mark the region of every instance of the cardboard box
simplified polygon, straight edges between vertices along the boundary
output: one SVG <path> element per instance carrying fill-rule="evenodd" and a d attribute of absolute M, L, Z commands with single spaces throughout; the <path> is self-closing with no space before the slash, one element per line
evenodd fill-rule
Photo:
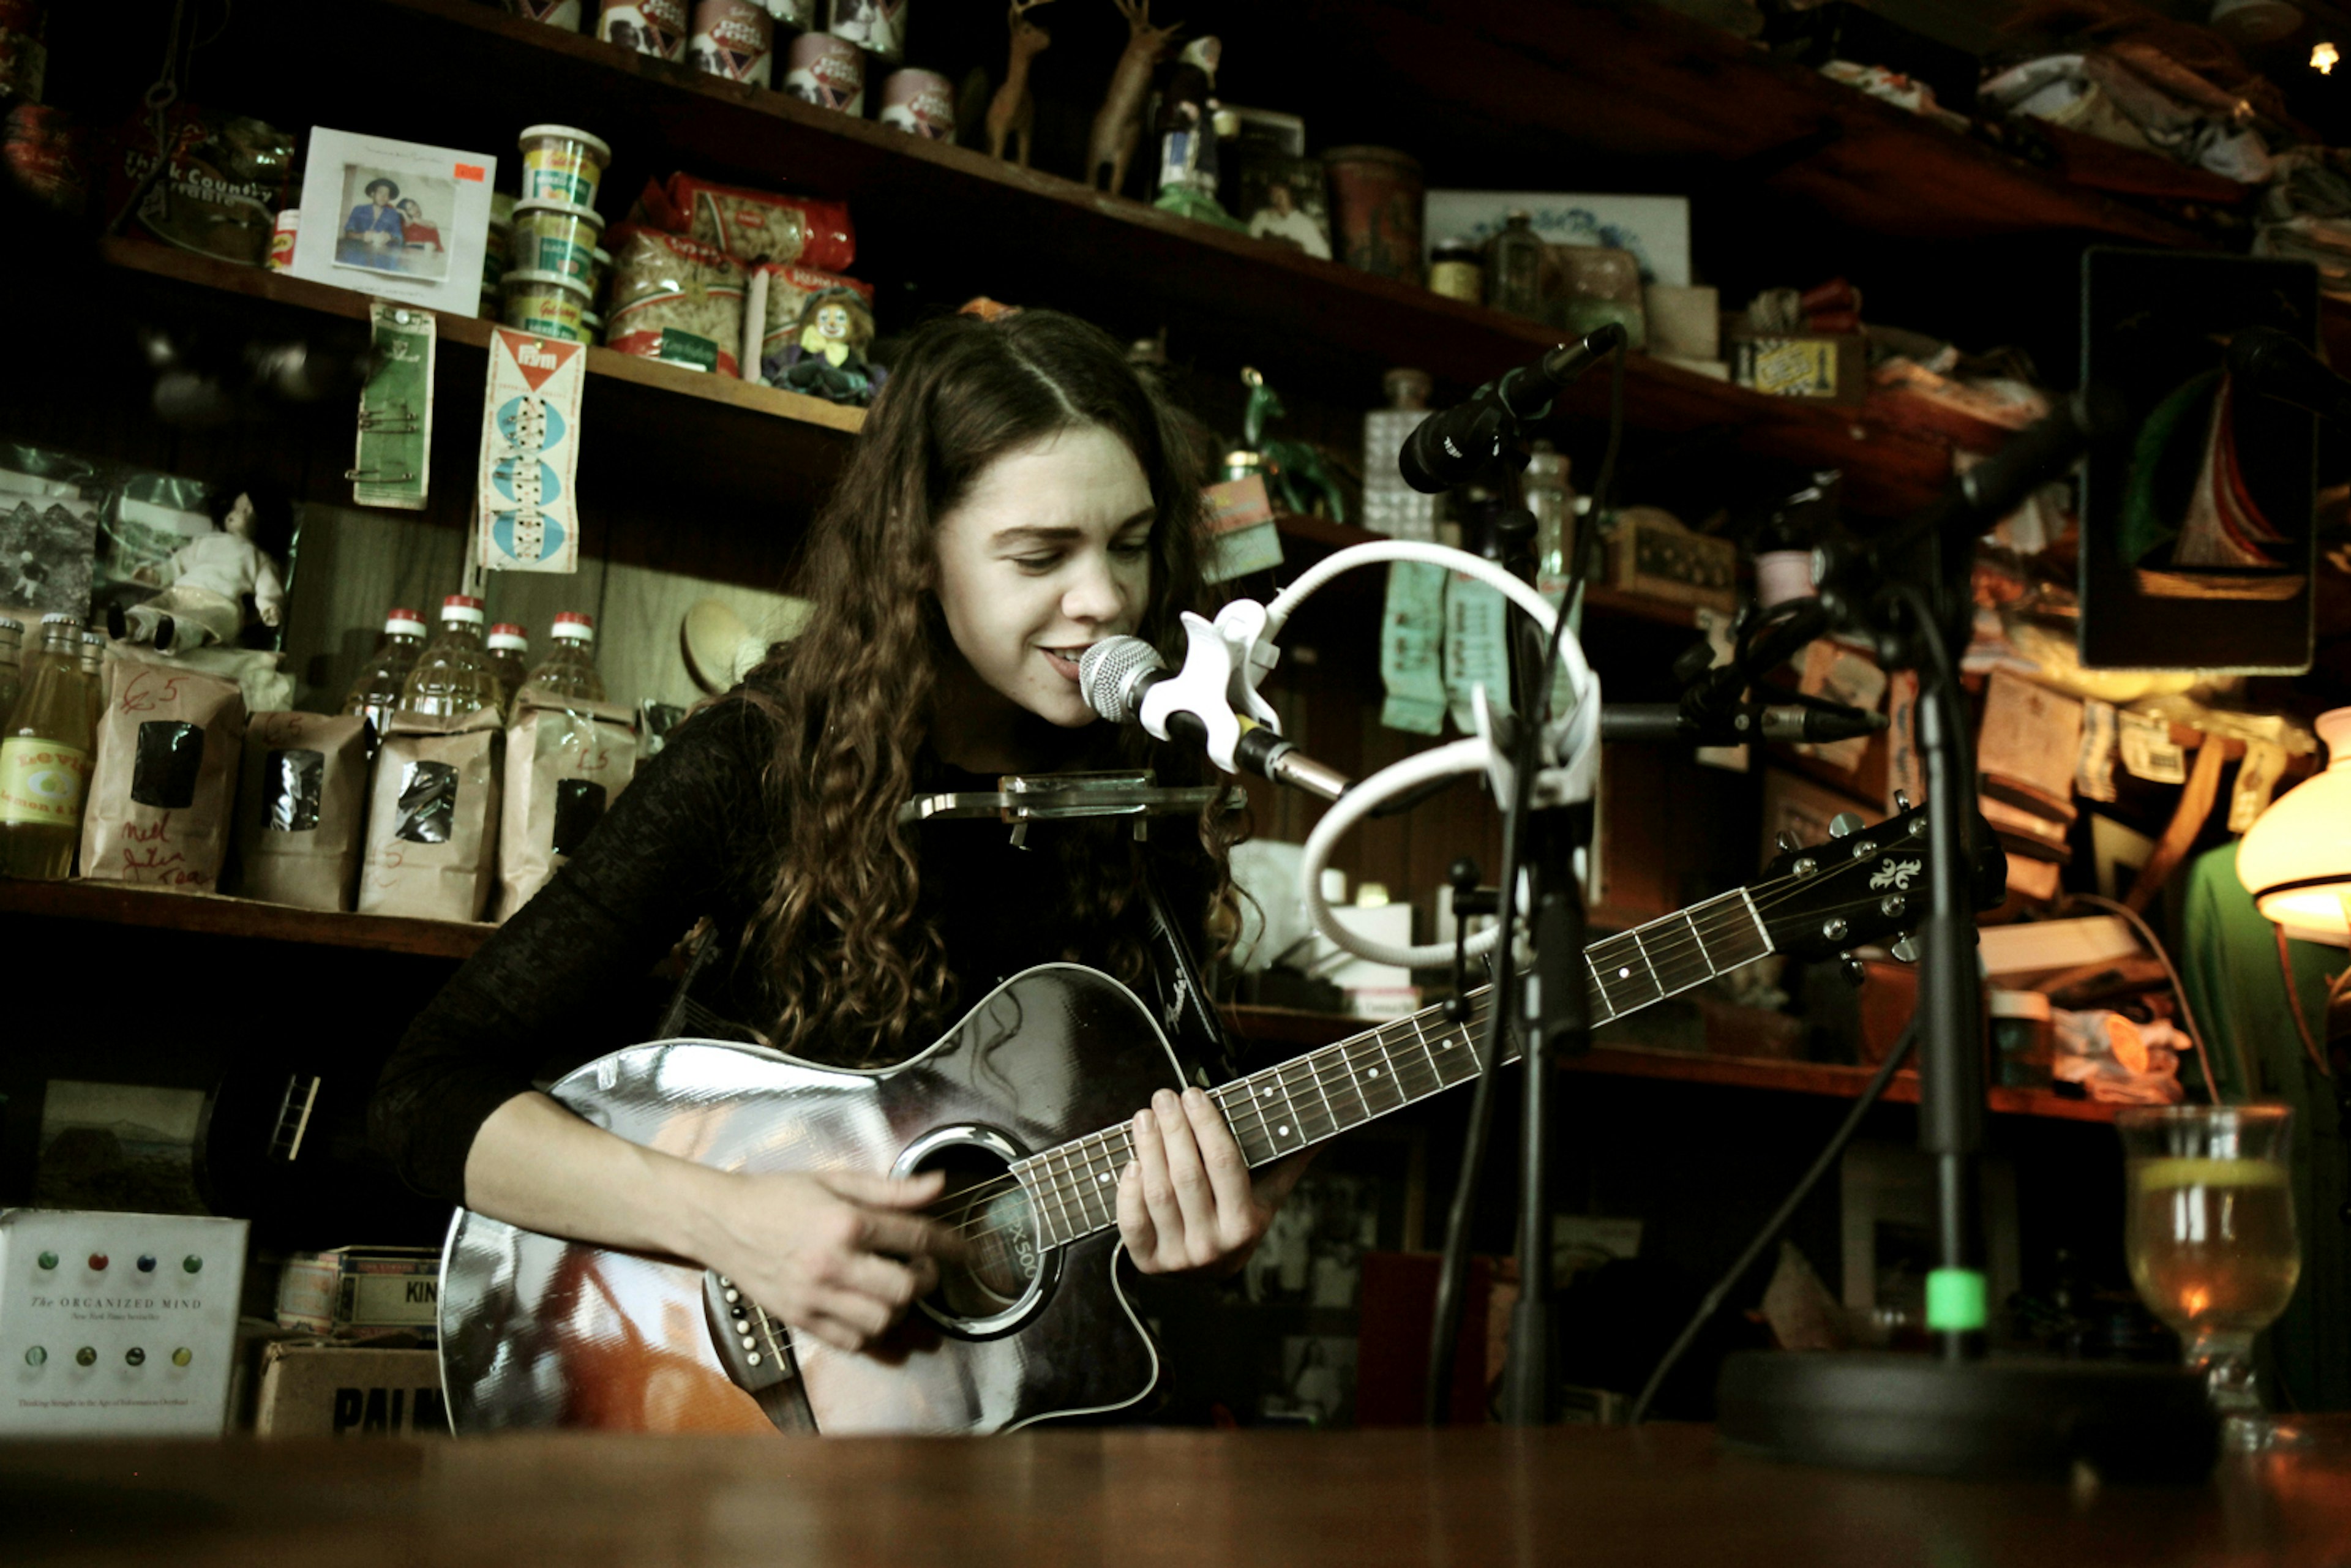
<path fill-rule="evenodd" d="M 1824 334 L 1800 332 L 1759 333 L 1750 327 L 1743 313 L 1726 313 L 1722 324 L 1723 350 L 1729 362 L 1733 383 L 1770 394 L 1851 405 L 1865 403 L 1869 392 L 1867 339 L 1860 334 Z"/>
<path fill-rule="evenodd" d="M 437 1352 L 419 1349 L 383 1349 L 285 1340 L 265 1345 L 255 1418 L 256 1437 L 437 1437 L 449 1433 Z"/>

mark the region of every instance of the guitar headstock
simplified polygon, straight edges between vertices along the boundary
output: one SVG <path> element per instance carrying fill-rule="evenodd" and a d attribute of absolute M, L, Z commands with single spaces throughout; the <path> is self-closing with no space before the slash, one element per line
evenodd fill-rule
<path fill-rule="evenodd" d="M 1858 825 L 1857 819 L 1841 816 L 1823 842 L 1779 854 L 1748 893 L 1777 951 L 1809 960 L 1831 959 L 1858 945 L 1888 941 L 1915 928 L 1928 912 L 1929 885 L 1928 813 L 1924 806 L 1906 810 L 1875 826 Z"/>

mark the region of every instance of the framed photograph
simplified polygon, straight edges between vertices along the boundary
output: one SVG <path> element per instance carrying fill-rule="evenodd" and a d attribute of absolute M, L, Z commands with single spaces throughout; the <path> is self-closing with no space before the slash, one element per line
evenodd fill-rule
<path fill-rule="evenodd" d="M 464 317 L 476 316 L 496 161 L 492 156 L 381 138 L 363 137 L 322 127 L 312 131 L 301 201 L 306 220 L 296 241 L 293 275 Z"/>
<path fill-rule="evenodd" d="M 1330 259 L 1332 254 L 1324 170 L 1321 161 L 1272 151 L 1262 146 L 1244 146 L 1238 158 L 1232 194 L 1233 209 L 1253 236 L 1292 246 L 1320 259 Z"/>
<path fill-rule="evenodd" d="M 1523 209 L 1531 214 L 1533 231 L 1550 245 L 1615 247 L 1631 252 L 1639 262 L 1643 283 L 1687 287 L 1690 282 L 1689 201 L 1683 196 L 1432 190 L 1426 193 L 1424 247 L 1458 236 L 1477 245 L 1503 228 L 1508 212 Z"/>
<path fill-rule="evenodd" d="M 2200 670 L 2236 674 L 2297 674 L 2310 667 L 2314 648 L 2315 419 L 2309 413 L 2242 390 L 2225 371 L 2226 346 L 2240 330 L 2269 326 L 2314 349 L 2319 339 L 2318 273 L 2308 262 L 2095 247 L 2085 253 L 2083 384 L 2111 388 L 2126 409 L 2125 434 L 2092 447 L 2085 471 L 2079 550 L 2079 653 L 2085 666 Z"/>

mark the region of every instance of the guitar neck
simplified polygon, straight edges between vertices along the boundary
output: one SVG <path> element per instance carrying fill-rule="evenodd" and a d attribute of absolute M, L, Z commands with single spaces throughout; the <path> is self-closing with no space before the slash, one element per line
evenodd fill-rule
<path fill-rule="evenodd" d="M 1482 1031 L 1492 1005 L 1489 986 L 1472 991 L 1467 1020 L 1447 1019 L 1442 1005 L 1382 1025 L 1209 1091 L 1251 1166 L 1258 1167 L 1473 1079 L 1479 1074 L 1472 1038 Z M 1624 1017 L 1768 955 L 1773 949 L 1763 924 L 1742 888 L 1586 947 L 1587 995 L 1594 1025 Z M 1011 1167 L 1030 1193 L 1046 1245 L 1061 1245 L 1115 1225 L 1115 1182 L 1134 1154 L 1127 1124 L 1122 1124 L 1029 1156 Z M 1518 1046 L 1506 1035 L 1500 1061 L 1518 1061 Z"/>

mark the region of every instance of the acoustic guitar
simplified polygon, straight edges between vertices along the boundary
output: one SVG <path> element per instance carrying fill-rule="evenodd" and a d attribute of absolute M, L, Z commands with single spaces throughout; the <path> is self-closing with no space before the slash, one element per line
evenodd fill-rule
<path fill-rule="evenodd" d="M 1120 983 L 1081 966 L 1051 963 L 1007 979 L 918 1057 L 884 1070 L 841 1071 L 751 1045 L 675 1039 L 627 1048 L 580 1067 L 549 1092 L 589 1122 L 636 1143 L 727 1171 L 946 1172 L 947 1187 L 930 1211 L 970 1239 L 970 1255 L 878 1345 L 850 1354 L 791 1333 L 722 1276 L 687 1261 L 574 1243 L 459 1209 L 448 1234 L 439 1301 L 441 1354 L 449 1416 L 457 1432 L 559 1427 L 664 1432 L 983 1433 L 1132 1406 L 1155 1386 L 1159 1354 L 1119 1285 L 1115 1181 L 1131 1156 L 1127 1120 L 1156 1090 L 1184 1083 L 1154 1014 Z M 1614 1020 L 1775 952 L 1818 958 L 1910 928 L 1926 910 L 1927 817 L 1922 808 L 1777 860 L 1760 881 L 1593 945 L 1585 952 L 1593 1022 Z M 1474 1079 L 1490 995 L 1480 989 L 1464 1020 L 1432 1007 L 1211 1090 L 1253 1168 Z"/>

